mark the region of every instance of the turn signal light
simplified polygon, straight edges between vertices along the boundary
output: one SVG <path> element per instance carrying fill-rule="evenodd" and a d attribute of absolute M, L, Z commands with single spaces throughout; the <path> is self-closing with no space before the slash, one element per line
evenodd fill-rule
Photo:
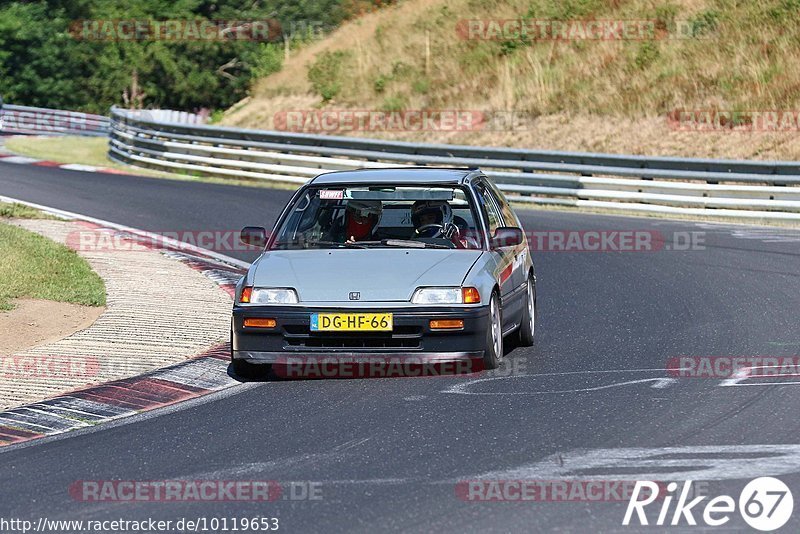
<path fill-rule="evenodd" d="M 464 327 L 464 321 L 461 319 L 442 319 L 438 320 L 431 320 L 429 324 L 431 329 L 460 329 Z"/>
<path fill-rule="evenodd" d="M 249 286 L 243 288 L 240 299 L 240 302 L 245 303 L 250 303 L 253 289 L 253 287 Z"/>
<path fill-rule="evenodd" d="M 244 318 L 244 327 L 259 328 L 275 328 L 277 323 L 275 319 L 267 318 Z"/>
<path fill-rule="evenodd" d="M 462 290 L 462 299 L 464 304 L 472 304 L 481 302 L 479 291 L 474 287 L 463 287 Z"/>

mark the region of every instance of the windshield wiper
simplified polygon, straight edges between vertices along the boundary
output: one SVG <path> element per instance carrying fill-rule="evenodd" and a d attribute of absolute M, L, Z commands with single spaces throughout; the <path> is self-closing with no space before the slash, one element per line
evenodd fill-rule
<path fill-rule="evenodd" d="M 322 241 L 314 240 L 304 242 L 304 246 L 329 246 L 351 248 L 368 248 L 364 244 L 357 242 L 348 242 Z"/>
<path fill-rule="evenodd" d="M 422 249 L 427 248 L 448 249 L 452 248 L 445 245 L 439 244 L 429 243 L 418 241 L 398 239 L 385 239 L 380 242 L 384 246 L 404 248 L 415 248 Z"/>
<path fill-rule="evenodd" d="M 426 249 L 424 248 L 443 249 L 449 249 L 453 248 L 442 244 L 430 243 L 412 240 L 396 239 L 384 239 L 379 241 L 370 241 L 344 242 L 317 240 L 311 240 L 303 242 L 292 242 L 288 241 L 280 242 L 276 242 L 274 246 L 288 246 L 295 245 L 301 248 L 305 248 L 311 246 L 321 246 L 364 249 L 380 245 L 388 247 Z"/>

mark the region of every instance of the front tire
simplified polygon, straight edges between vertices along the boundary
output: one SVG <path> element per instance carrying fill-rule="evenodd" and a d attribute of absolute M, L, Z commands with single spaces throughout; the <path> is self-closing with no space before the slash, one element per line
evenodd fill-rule
<path fill-rule="evenodd" d="M 536 313 L 536 302 L 535 287 L 532 279 L 529 277 L 527 283 L 527 287 L 526 302 L 523 311 L 521 324 L 518 331 L 519 345 L 527 347 L 534 345 Z"/>
<path fill-rule="evenodd" d="M 496 293 L 493 293 L 490 302 L 490 319 L 487 331 L 487 335 L 483 360 L 485 369 L 490 370 L 497 368 L 503 355 L 503 342 L 501 313 L 499 299 Z"/>

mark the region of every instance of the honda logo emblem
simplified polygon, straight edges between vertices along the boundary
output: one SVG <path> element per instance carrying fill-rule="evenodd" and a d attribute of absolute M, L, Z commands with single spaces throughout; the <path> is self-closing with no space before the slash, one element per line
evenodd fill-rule
<path fill-rule="evenodd" d="M 349 295 L 349 300 L 360 300 L 361 297 L 360 292 L 350 292 Z"/>

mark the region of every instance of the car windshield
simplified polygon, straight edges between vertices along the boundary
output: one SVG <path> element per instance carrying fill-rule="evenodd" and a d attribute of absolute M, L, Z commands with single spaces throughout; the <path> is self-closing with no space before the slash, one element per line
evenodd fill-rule
<path fill-rule="evenodd" d="M 445 187 L 365 185 L 349 187 L 340 186 L 310 187 L 295 201 L 280 227 L 270 248 L 277 249 L 339 248 L 442 248 L 470 250 L 482 249 L 482 241 L 472 200 L 465 190 L 457 186 Z"/>

